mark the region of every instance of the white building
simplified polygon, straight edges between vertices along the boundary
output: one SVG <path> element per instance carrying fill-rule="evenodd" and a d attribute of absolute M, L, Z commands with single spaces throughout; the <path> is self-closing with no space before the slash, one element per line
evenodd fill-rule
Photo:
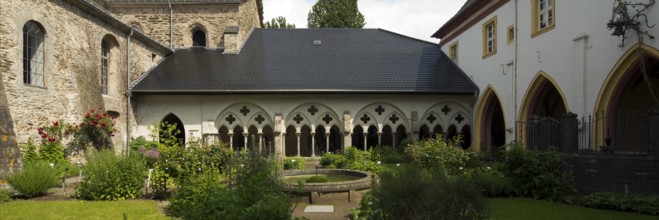
<path fill-rule="evenodd" d="M 479 87 L 480 93 L 474 108 L 474 143 L 477 149 L 488 150 L 514 140 L 527 142 L 525 125 L 534 115 L 558 119 L 567 112 L 572 112 L 585 119 L 586 127 L 581 130 L 580 148 L 607 146 L 606 139 L 619 151 L 644 151 L 651 136 L 648 132 L 648 115 L 659 104 L 653 96 L 659 94 L 659 40 L 650 36 L 659 36 L 659 27 L 654 27 L 659 21 L 659 9 L 654 0 L 639 0 L 630 2 L 641 4 L 624 6 L 613 0 L 554 1 L 550 0 L 487 0 L 468 0 L 460 11 L 432 36 L 441 39 L 440 46 L 449 56 Z M 616 28 L 607 28 L 607 24 L 613 19 L 618 22 L 622 13 L 613 13 L 616 7 L 629 16 L 641 32 L 648 32 L 639 36 L 638 32 L 629 26 L 621 27 L 625 37 L 611 36 Z M 647 81 L 643 79 L 642 69 L 647 70 Z M 592 116 L 592 124 L 587 123 Z M 651 92 L 648 85 L 653 85 Z"/>

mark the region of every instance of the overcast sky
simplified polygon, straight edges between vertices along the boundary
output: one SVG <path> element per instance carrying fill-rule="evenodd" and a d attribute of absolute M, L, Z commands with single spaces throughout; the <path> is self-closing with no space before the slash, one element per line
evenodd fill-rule
<path fill-rule="evenodd" d="M 358 0 L 359 8 L 360 12 L 364 15 L 366 22 L 365 28 L 380 28 L 428 41 L 438 43 L 438 39 L 429 37 L 455 14 L 466 0 Z M 318 0 L 263 0 L 264 8 L 264 22 L 269 21 L 273 18 L 280 16 L 286 17 L 288 23 L 296 24 L 296 28 L 307 28 L 307 15 L 313 5 Z"/>

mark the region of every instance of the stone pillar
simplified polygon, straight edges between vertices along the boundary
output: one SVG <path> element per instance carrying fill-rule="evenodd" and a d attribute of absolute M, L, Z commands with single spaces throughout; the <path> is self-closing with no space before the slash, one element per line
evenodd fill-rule
<path fill-rule="evenodd" d="M 383 133 L 381 132 L 379 132 L 377 133 L 378 137 L 378 143 L 376 144 L 381 145 L 382 142 L 381 141 Z"/>
<path fill-rule="evenodd" d="M 243 133 L 244 139 L 244 147 L 243 145 L 244 149 L 243 150 L 247 149 L 248 147 L 248 139 L 249 133 Z"/>
<path fill-rule="evenodd" d="M 284 157 L 285 155 L 284 147 L 285 143 L 285 129 L 282 129 L 283 125 L 282 124 L 282 117 L 280 113 L 275 113 L 274 122 L 273 129 L 274 127 L 274 131 L 275 142 L 274 146 L 275 156 L 278 158 Z"/>
<path fill-rule="evenodd" d="M 354 128 L 353 127 L 352 123 L 352 119 L 349 111 L 344 111 L 343 118 L 344 127 L 343 150 L 344 150 L 352 145 L 352 132 Z"/>
<path fill-rule="evenodd" d="M 300 157 L 300 138 L 301 134 L 300 132 L 296 132 L 297 140 L 297 157 Z"/>
<path fill-rule="evenodd" d="M 311 157 L 315 157 L 315 132 L 311 132 L 310 135 L 311 133 L 311 138 L 312 142 L 311 144 L 312 150 L 311 148 L 312 152 Z"/>
<path fill-rule="evenodd" d="M 234 134 L 233 132 L 229 132 L 228 135 L 230 139 L 230 148 L 234 150 L 236 149 L 233 149 L 233 142 Z"/>
<path fill-rule="evenodd" d="M 408 129 L 408 139 L 413 141 L 418 139 L 418 137 L 420 129 L 418 112 L 416 111 L 412 111 L 411 114 L 411 116 L 409 120 L 410 122 L 411 128 Z"/>
<path fill-rule="evenodd" d="M 258 147 L 259 149 L 259 153 L 263 153 L 262 149 L 263 145 L 263 134 L 261 133 L 258 134 L 259 138 L 259 145 L 258 143 L 259 147 Z"/>
<path fill-rule="evenodd" d="M 397 146 L 396 142 L 397 144 L 396 139 L 396 132 L 392 132 L 392 141 L 393 139 L 392 147 L 395 148 L 397 147 L 396 144 Z"/>
<path fill-rule="evenodd" d="M 5 177 L 7 173 L 12 173 L 15 168 L 20 168 L 22 163 L 20 151 L 17 144 L 13 127 L 13 121 L 9 109 L 8 101 L 7 100 L 2 79 L 0 79 L 0 177 Z"/>
<path fill-rule="evenodd" d="M 363 150 L 365 151 L 367 150 L 368 142 L 367 144 L 367 139 L 368 133 L 366 132 L 363 133 L 364 139 L 364 143 Z"/>
<path fill-rule="evenodd" d="M 329 153 L 330 152 L 329 149 L 329 141 L 330 133 L 328 132 L 325 133 L 326 143 L 326 149 L 325 153 Z"/>
<path fill-rule="evenodd" d="M 561 144 L 560 151 L 566 153 L 570 153 L 575 152 L 578 147 L 578 123 L 577 115 L 571 112 L 568 112 L 562 116 L 561 121 Z"/>

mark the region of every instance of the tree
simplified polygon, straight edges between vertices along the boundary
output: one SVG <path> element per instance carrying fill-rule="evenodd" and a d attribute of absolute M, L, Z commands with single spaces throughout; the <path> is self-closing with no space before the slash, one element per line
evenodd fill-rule
<path fill-rule="evenodd" d="M 363 16 L 358 9 L 357 0 L 319 0 L 312 8 L 308 15 L 308 28 L 361 28 L 366 24 Z"/>
<path fill-rule="evenodd" d="M 264 28 L 269 29 L 295 29 L 295 25 L 293 24 L 288 24 L 285 17 L 281 16 L 274 18 L 270 21 L 265 22 L 264 24 Z"/>

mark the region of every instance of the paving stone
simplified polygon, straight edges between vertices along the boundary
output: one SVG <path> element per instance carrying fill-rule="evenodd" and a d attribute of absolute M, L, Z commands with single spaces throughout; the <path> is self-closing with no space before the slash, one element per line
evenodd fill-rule
<path fill-rule="evenodd" d="M 333 213 L 334 211 L 334 206 L 332 205 L 310 205 L 306 207 L 304 211 L 305 213 L 312 212 L 318 212 L 329 213 Z"/>

